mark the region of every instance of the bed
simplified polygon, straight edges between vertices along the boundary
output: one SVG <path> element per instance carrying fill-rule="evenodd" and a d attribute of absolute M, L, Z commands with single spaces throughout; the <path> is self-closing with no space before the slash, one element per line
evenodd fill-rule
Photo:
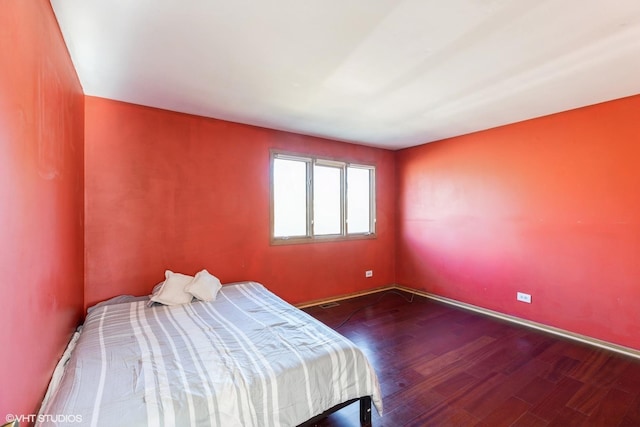
<path fill-rule="evenodd" d="M 254 281 L 222 286 L 215 301 L 207 302 L 198 301 L 176 306 L 148 306 L 147 301 L 122 299 L 99 305 L 90 311 L 57 386 L 50 393 L 40 412 L 43 427 L 73 425 L 102 426 L 128 425 L 135 426 L 283 426 L 310 425 L 328 412 L 354 402 L 360 402 L 361 423 L 370 423 L 371 401 L 381 415 L 382 405 L 377 377 L 363 353 L 347 339 L 310 316 L 287 303 Z"/>

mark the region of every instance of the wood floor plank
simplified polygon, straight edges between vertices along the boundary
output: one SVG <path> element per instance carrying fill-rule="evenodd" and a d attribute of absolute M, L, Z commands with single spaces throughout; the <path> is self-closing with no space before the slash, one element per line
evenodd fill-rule
<path fill-rule="evenodd" d="M 640 371 L 637 367 L 633 360 L 630 360 L 630 364 L 626 366 L 614 383 L 614 387 L 633 393 L 640 391 Z"/>
<path fill-rule="evenodd" d="M 600 403 L 595 409 L 589 418 L 589 422 L 596 426 L 603 425 L 611 425 L 615 426 L 619 424 L 628 412 L 630 407 L 634 400 L 634 396 L 627 392 L 617 389 L 611 389 L 609 393 L 604 397 Z"/>
<path fill-rule="evenodd" d="M 503 387 L 507 380 L 507 376 L 501 373 L 494 373 L 481 380 L 472 387 L 465 391 L 455 402 L 456 405 L 465 409 L 473 415 L 481 419 L 485 419 L 488 415 L 494 411 L 510 398 L 514 395 L 507 387 Z M 486 400 L 489 395 L 492 397 L 490 401 Z"/>
<path fill-rule="evenodd" d="M 558 413 L 554 418 L 547 426 L 554 427 L 583 427 L 590 426 L 589 417 L 573 409 L 569 408 L 565 406 L 566 407 L 561 408 Z M 595 427 L 607 427 L 606 423 L 605 425 L 592 425 Z"/>
<path fill-rule="evenodd" d="M 544 427 L 548 425 L 548 422 L 534 415 L 530 412 L 526 412 L 510 425 L 513 427 Z"/>
<path fill-rule="evenodd" d="M 494 338 L 481 336 L 461 346 L 453 348 L 449 351 L 433 358 L 429 360 L 416 362 L 415 370 L 425 375 L 429 375 L 440 370 L 442 366 L 448 365 L 465 358 L 473 360 L 477 359 L 482 350 L 482 352 L 490 351 L 495 348 L 492 344 L 496 341 Z M 485 353 L 489 355 L 493 353 Z"/>
<path fill-rule="evenodd" d="M 587 415 L 591 415 L 598 407 L 605 396 L 609 393 L 609 389 L 592 384 L 584 384 L 574 395 L 568 402 L 566 406 Z"/>
<path fill-rule="evenodd" d="M 449 426 L 470 427 L 475 426 L 481 421 L 463 409 L 448 405 L 440 404 L 427 410 L 427 411 L 420 414 L 408 423 L 405 425 L 409 427 L 427 427 L 431 426 L 436 427 Z"/>
<path fill-rule="evenodd" d="M 608 362 L 612 355 L 604 350 L 599 349 L 594 351 L 589 357 L 577 365 L 567 373 L 570 377 L 580 381 L 595 378 Z"/>
<path fill-rule="evenodd" d="M 511 426 L 525 414 L 531 406 L 522 400 L 512 396 L 504 402 L 498 406 L 485 417 L 483 419 L 483 423 L 488 426 L 500 427 L 501 426 Z"/>
<path fill-rule="evenodd" d="M 558 356 L 551 364 L 551 370 L 544 374 L 544 378 L 554 383 L 556 383 L 567 375 L 567 374 L 575 369 L 581 363 L 580 360 L 574 359 L 572 357 L 563 355 L 558 355 Z"/>
<path fill-rule="evenodd" d="M 378 373 L 386 412 L 381 418 L 375 411 L 372 417 L 373 426 L 474 426 L 478 427 L 508 425 L 523 427 L 584 425 L 589 426 L 640 426 L 640 361 L 627 357 L 525 328 L 416 296 L 412 303 L 407 293 L 385 295 L 374 294 L 343 301 L 333 308 L 308 307 L 305 311 L 341 332 L 361 347 Z M 351 405 L 319 422 L 317 426 L 358 426 L 358 405 Z"/>
<path fill-rule="evenodd" d="M 402 393 L 413 386 L 423 383 L 427 378 L 410 367 L 408 368 L 397 368 L 382 370 L 378 370 L 379 382 L 384 393 L 388 396 L 398 393 Z"/>
<path fill-rule="evenodd" d="M 562 411 L 566 406 L 566 404 L 583 385 L 581 382 L 569 377 L 565 377 L 556 384 L 549 394 L 548 394 L 530 411 L 534 414 L 548 421 L 552 421 L 558 413 Z"/>
<path fill-rule="evenodd" d="M 431 390 L 426 380 L 422 387 L 418 387 L 414 388 L 412 393 L 406 393 L 402 395 L 398 394 L 396 402 L 389 401 L 395 403 L 389 413 L 384 415 L 384 424 L 391 426 L 401 426 L 405 425 L 416 418 L 420 414 L 425 412 L 430 408 L 436 407 L 446 401 L 445 397 Z"/>
<path fill-rule="evenodd" d="M 539 404 L 547 395 L 552 389 L 555 384 L 543 378 L 537 376 L 521 388 L 514 396 L 528 403 L 533 406 Z"/>
<path fill-rule="evenodd" d="M 625 415 L 619 424 L 620 427 L 635 427 L 640 426 L 640 394 L 637 394 L 634 400 L 630 405 Z"/>

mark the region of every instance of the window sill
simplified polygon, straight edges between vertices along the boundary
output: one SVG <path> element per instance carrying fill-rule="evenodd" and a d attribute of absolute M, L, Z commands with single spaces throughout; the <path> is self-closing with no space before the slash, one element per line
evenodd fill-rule
<path fill-rule="evenodd" d="M 341 242 L 345 241 L 368 240 L 376 239 L 378 237 L 374 232 L 369 234 L 361 234 L 345 236 L 334 236 L 336 235 L 328 236 L 302 237 L 280 238 L 271 238 L 271 245 L 274 246 L 288 245 L 309 244 L 329 242 Z"/>

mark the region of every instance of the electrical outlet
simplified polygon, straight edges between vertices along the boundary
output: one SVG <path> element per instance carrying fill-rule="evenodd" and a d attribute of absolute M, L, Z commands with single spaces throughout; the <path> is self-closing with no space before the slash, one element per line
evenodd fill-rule
<path fill-rule="evenodd" d="M 366 271 L 365 272 L 365 277 L 368 278 L 372 277 L 373 275 L 373 270 L 368 270 Z"/>
<path fill-rule="evenodd" d="M 517 300 L 523 302 L 531 304 L 531 295 L 529 294 L 524 293 L 520 292 L 517 292 Z"/>

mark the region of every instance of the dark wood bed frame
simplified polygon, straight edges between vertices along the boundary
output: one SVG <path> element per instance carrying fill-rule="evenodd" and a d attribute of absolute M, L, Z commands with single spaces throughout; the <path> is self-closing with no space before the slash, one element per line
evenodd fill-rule
<path fill-rule="evenodd" d="M 360 426 L 371 426 L 371 405 L 372 401 L 370 396 L 364 396 L 364 397 L 353 399 L 339 404 L 329 409 L 318 415 L 299 425 L 298 427 L 311 427 L 316 425 L 317 423 L 331 414 L 341 409 L 358 401 L 360 402 Z"/>

